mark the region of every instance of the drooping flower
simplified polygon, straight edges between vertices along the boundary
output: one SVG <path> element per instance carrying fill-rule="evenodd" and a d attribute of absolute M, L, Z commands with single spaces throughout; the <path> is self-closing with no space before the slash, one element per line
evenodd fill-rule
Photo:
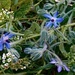
<path fill-rule="evenodd" d="M 58 27 L 59 23 L 60 23 L 64 20 L 63 19 L 62 17 L 58 17 L 58 12 L 55 12 L 53 16 L 49 14 L 44 14 L 43 16 L 47 18 L 48 18 L 48 20 L 45 25 L 46 28 L 48 28 L 52 27 L 52 24 L 54 28 Z"/>
<path fill-rule="evenodd" d="M 67 71 L 71 71 L 70 70 L 63 62 L 56 61 L 58 60 L 53 58 L 50 63 L 53 64 L 55 64 L 57 67 L 57 71 L 59 72 L 63 71 L 61 70 L 63 69 Z"/>
<path fill-rule="evenodd" d="M 2 51 L 4 46 L 7 46 L 5 47 L 9 49 L 10 47 L 10 42 L 9 44 L 10 41 L 8 40 L 14 36 L 14 34 L 8 32 L 8 33 L 3 34 L 0 39 L 0 51 Z"/>
<path fill-rule="evenodd" d="M 30 54 L 33 61 L 34 61 L 41 58 L 43 55 L 43 54 L 47 49 L 47 44 L 44 44 L 43 48 L 35 48 L 37 47 L 33 48 L 25 48 L 24 52 L 27 54 Z"/>

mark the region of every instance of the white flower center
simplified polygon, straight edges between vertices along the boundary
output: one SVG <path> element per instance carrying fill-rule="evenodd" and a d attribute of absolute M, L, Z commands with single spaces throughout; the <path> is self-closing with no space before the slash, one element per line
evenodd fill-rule
<path fill-rule="evenodd" d="M 7 36 L 3 36 L 3 40 L 5 43 L 7 39 L 8 40 L 9 37 Z"/>
<path fill-rule="evenodd" d="M 56 18 L 52 17 L 51 19 L 51 23 L 52 22 L 56 21 Z"/>

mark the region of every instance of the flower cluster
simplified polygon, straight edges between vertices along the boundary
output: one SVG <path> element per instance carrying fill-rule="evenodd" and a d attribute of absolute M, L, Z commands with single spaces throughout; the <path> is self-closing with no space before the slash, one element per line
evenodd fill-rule
<path fill-rule="evenodd" d="M 26 69 L 26 67 L 31 63 L 27 60 L 29 59 L 22 58 L 24 59 L 20 59 L 16 62 L 14 62 L 14 60 L 16 56 L 10 52 L 6 53 L 3 53 L 2 58 L 2 62 L 1 67 L 4 69 L 12 68 L 10 69 L 18 71 L 16 70 L 20 69 L 22 70 Z"/>
<path fill-rule="evenodd" d="M 2 58 L 2 66 L 1 64 L 2 68 L 8 68 L 10 63 L 13 62 L 14 55 L 12 55 L 9 51 L 8 53 L 4 54 L 6 53 L 3 53 Z"/>
<path fill-rule="evenodd" d="M 14 12 L 12 11 L 8 11 L 7 9 L 3 9 L 3 7 L 1 11 L 3 12 L 0 12 L 0 19 L 1 17 L 0 22 L 1 23 L 3 19 L 4 21 L 5 16 L 4 18 L 5 15 L 8 19 L 9 18 L 9 14 L 12 14 Z M 14 18 L 12 15 L 12 20 Z"/>

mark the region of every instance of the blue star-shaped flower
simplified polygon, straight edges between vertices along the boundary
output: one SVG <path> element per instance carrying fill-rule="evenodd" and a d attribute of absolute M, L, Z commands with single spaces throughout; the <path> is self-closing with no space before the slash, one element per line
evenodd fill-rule
<path fill-rule="evenodd" d="M 63 20 L 63 18 L 59 17 L 58 19 L 58 12 L 54 12 L 56 13 L 52 16 L 49 14 L 44 14 L 43 16 L 47 18 L 48 18 L 48 20 L 45 25 L 46 28 L 48 28 L 52 27 L 52 24 L 54 28 L 58 27 L 59 23 L 61 23 Z"/>
<path fill-rule="evenodd" d="M 9 50 L 10 46 L 9 39 L 13 37 L 15 35 L 13 34 L 12 34 L 8 32 L 8 33 L 3 34 L 1 38 L 0 39 L 0 51 L 2 51 L 5 44 L 6 48 L 8 48 Z"/>
<path fill-rule="evenodd" d="M 53 58 L 50 63 L 53 64 L 55 64 L 57 67 L 57 71 L 59 72 L 63 71 L 61 70 L 63 69 L 67 71 L 70 71 L 68 67 L 62 62 L 60 62 Z"/>

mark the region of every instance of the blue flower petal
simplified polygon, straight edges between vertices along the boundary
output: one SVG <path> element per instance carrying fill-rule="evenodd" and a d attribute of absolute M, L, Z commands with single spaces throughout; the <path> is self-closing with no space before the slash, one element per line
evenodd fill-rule
<path fill-rule="evenodd" d="M 62 68 L 62 66 L 60 65 L 56 66 L 59 68 L 57 68 L 58 72 L 61 72 Z"/>
<path fill-rule="evenodd" d="M 50 19 L 53 17 L 49 14 L 44 14 L 43 16 Z"/>
<path fill-rule="evenodd" d="M 10 32 L 8 32 L 3 35 L 7 36 Z"/>
<path fill-rule="evenodd" d="M 57 17 L 58 16 L 58 12 L 56 11 L 53 16 L 53 17 Z"/>
<path fill-rule="evenodd" d="M 3 49 L 3 44 L 0 40 L 0 51 L 4 50 Z"/>
<path fill-rule="evenodd" d="M 11 38 L 16 35 L 11 33 L 7 35 L 10 39 Z"/>
<path fill-rule="evenodd" d="M 54 22 L 54 28 L 57 28 L 58 26 L 57 22 Z"/>
<path fill-rule="evenodd" d="M 47 28 L 52 26 L 53 23 L 53 27 L 56 28 L 57 28 L 59 23 L 61 23 L 64 19 L 60 17 L 58 19 L 58 12 L 56 11 L 52 17 L 50 14 L 44 14 L 43 16 L 47 18 L 48 18 L 48 23 L 47 21 L 45 27 Z"/>
<path fill-rule="evenodd" d="M 16 35 L 9 32 L 8 32 L 4 34 L 3 33 L 3 37 L 8 36 L 8 38 L 11 38 Z"/>
<path fill-rule="evenodd" d="M 50 21 L 51 22 L 46 22 L 45 27 L 46 28 L 50 28 L 52 26 L 52 22 Z"/>
<path fill-rule="evenodd" d="M 53 64 L 58 63 L 54 60 L 49 63 Z"/>
<path fill-rule="evenodd" d="M 60 23 L 65 19 L 62 18 L 58 18 L 57 17 L 56 22 Z"/>
<path fill-rule="evenodd" d="M 10 44 L 7 42 L 3 43 L 5 44 L 6 48 L 10 49 Z"/>

